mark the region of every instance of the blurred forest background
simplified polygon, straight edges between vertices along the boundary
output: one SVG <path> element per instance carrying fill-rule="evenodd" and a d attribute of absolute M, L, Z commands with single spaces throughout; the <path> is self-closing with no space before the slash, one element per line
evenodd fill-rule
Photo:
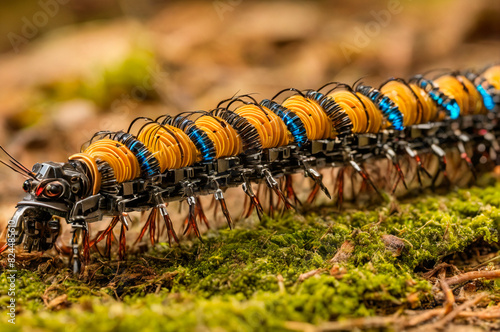
<path fill-rule="evenodd" d="M 0 137 L 0 144 L 28 167 L 40 161 L 64 161 L 97 131 L 126 129 L 133 118 L 140 116 L 156 117 L 166 113 L 214 108 L 219 101 L 238 93 L 258 93 L 259 98 L 270 97 L 283 88 L 315 88 L 328 81 L 341 81 L 351 84 L 359 78 L 376 85 L 391 76 L 405 77 L 432 69 L 448 68 L 453 69 L 480 68 L 500 59 L 500 1 L 482 0 L 450 0 L 274 1 L 224 0 L 219 1 L 49 0 L 31 1 L 3 0 L 0 4 Z M 0 205 L 9 208 L 1 209 L 0 220 L 8 220 L 14 210 L 14 204 L 22 195 L 22 178 L 1 167 Z"/>

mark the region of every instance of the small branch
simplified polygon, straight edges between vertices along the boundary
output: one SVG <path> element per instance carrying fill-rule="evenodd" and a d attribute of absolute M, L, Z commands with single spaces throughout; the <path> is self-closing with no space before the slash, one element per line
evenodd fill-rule
<path fill-rule="evenodd" d="M 455 304 L 455 298 L 452 291 L 449 286 L 446 282 L 444 278 L 440 280 L 440 282 L 441 286 L 446 299 L 445 306 L 444 304 L 445 314 L 446 314 L 450 313 L 453 309 L 453 305 Z"/>
<path fill-rule="evenodd" d="M 482 311 L 469 312 L 471 311 L 464 312 L 459 313 L 459 317 L 466 318 L 476 318 L 486 320 L 491 320 L 500 319 L 500 310 L 486 310 Z"/>
<path fill-rule="evenodd" d="M 320 238 L 319 240 L 321 240 L 319 241 L 323 240 L 326 235 L 330 233 L 330 232 L 333 228 L 333 225 L 330 225 L 328 228 Z"/>
<path fill-rule="evenodd" d="M 445 325 L 450 322 L 454 319 L 463 311 L 475 305 L 481 301 L 482 299 L 486 297 L 486 294 L 481 294 L 476 297 L 470 300 L 465 302 L 459 306 L 455 308 L 452 312 L 448 314 L 436 323 L 430 325 L 429 324 L 427 329 L 431 330 L 444 328 Z"/>
<path fill-rule="evenodd" d="M 404 326 L 407 327 L 412 327 L 418 325 L 431 319 L 437 316 L 439 316 L 445 313 L 445 309 L 441 308 L 436 308 L 438 309 L 433 309 L 425 311 L 422 313 L 415 316 L 409 318 L 408 322 L 404 322 Z"/>
<path fill-rule="evenodd" d="M 321 268 L 317 269 L 314 270 L 310 271 L 309 271 L 300 275 L 298 279 L 299 282 L 301 282 L 313 276 L 325 271 L 325 269 Z"/>
<path fill-rule="evenodd" d="M 286 293 L 286 291 L 284 283 L 284 279 L 282 275 L 280 274 L 278 274 L 277 279 L 280 293 Z"/>
<path fill-rule="evenodd" d="M 420 324 L 433 318 L 445 314 L 445 308 L 437 308 L 435 309 L 427 310 L 420 314 L 413 316 L 405 316 L 409 319 L 405 322 L 401 322 L 404 327 L 412 327 Z M 500 318 L 500 310 L 496 309 L 492 310 L 488 308 L 487 310 L 477 311 L 463 311 L 458 313 L 456 317 L 465 318 L 474 318 L 486 320 L 491 320 Z M 411 312 L 410 310 L 406 313 Z"/>
<path fill-rule="evenodd" d="M 415 229 L 415 233 L 417 233 L 424 228 L 430 223 L 435 222 L 432 220 L 427 221 L 426 223 L 416 230 Z"/>
<path fill-rule="evenodd" d="M 318 331 L 316 327 L 314 325 L 304 322 L 288 321 L 284 323 L 284 327 L 289 330 L 307 332 L 314 332 Z"/>
<path fill-rule="evenodd" d="M 445 282 L 450 286 L 457 284 L 458 284 L 471 280 L 481 278 L 489 279 L 493 279 L 500 278 L 500 270 L 494 270 L 492 271 L 475 271 L 469 272 L 452 277 L 445 279 Z"/>
<path fill-rule="evenodd" d="M 387 316 L 389 317 L 376 317 L 372 317 L 358 318 L 350 320 L 345 320 L 332 322 L 328 322 L 320 325 L 317 331 L 340 331 L 357 329 L 378 328 L 385 327 L 394 324 L 400 317 Z"/>
<path fill-rule="evenodd" d="M 451 268 L 455 271 L 459 272 L 459 270 L 453 265 L 444 262 L 438 264 L 431 270 L 425 273 L 423 273 L 423 277 L 427 279 L 431 279 L 435 274 L 439 273 L 442 269 L 447 268 Z"/>
<path fill-rule="evenodd" d="M 446 315 L 446 308 L 440 308 L 428 310 L 413 316 L 388 316 L 384 317 L 380 316 L 359 318 L 323 323 L 317 328 L 307 323 L 299 322 L 286 322 L 285 326 L 292 330 L 309 332 L 318 331 L 339 331 L 361 329 L 374 329 L 393 326 L 396 330 L 413 327 L 423 323 L 438 316 L 445 315 L 441 320 L 436 323 L 425 326 L 425 330 L 430 330 L 443 328 L 444 326 L 458 317 L 463 318 L 474 318 L 488 320 L 494 320 L 500 318 L 500 310 L 496 309 L 489 309 L 481 311 L 464 311 L 480 302 L 487 294 L 480 294 L 479 296 L 459 306 Z M 410 313 L 410 310 L 405 313 Z"/>

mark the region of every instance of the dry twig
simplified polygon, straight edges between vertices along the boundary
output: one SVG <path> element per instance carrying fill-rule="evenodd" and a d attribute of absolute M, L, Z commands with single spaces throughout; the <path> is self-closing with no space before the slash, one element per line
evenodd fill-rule
<path fill-rule="evenodd" d="M 389 326 L 395 323 L 399 318 L 392 316 L 383 317 L 378 316 L 374 317 L 366 317 L 332 322 L 328 322 L 321 325 L 316 331 L 337 331 L 350 330 L 362 328 L 364 329 L 369 328 L 379 328 Z"/>
<path fill-rule="evenodd" d="M 500 278 L 500 270 L 494 270 L 492 271 L 474 271 L 465 273 L 445 279 L 446 283 L 451 286 L 457 284 L 471 280 L 481 278 L 489 279 L 493 279 Z"/>
<path fill-rule="evenodd" d="M 438 273 L 444 268 L 448 268 L 449 267 L 453 269 L 455 271 L 459 272 L 458 267 L 457 269 L 454 265 L 444 262 L 438 264 L 431 270 L 423 274 L 423 277 L 427 279 L 429 279 L 431 278 Z"/>
<path fill-rule="evenodd" d="M 436 308 L 438 309 L 433 309 L 425 311 L 417 315 L 410 318 L 405 322 L 402 324 L 406 327 L 412 327 L 418 325 L 427 321 L 437 316 L 442 315 L 445 311 L 445 309 L 441 308 Z"/>
<path fill-rule="evenodd" d="M 463 311 L 475 305 L 481 301 L 481 300 L 487 296 L 486 294 L 481 294 L 470 300 L 465 302 L 459 306 L 454 309 L 453 311 L 446 315 L 440 320 L 439 321 L 428 326 L 430 330 L 435 329 L 440 329 L 444 328 L 446 324 L 450 322 L 454 319 Z"/>
<path fill-rule="evenodd" d="M 286 290 L 284 284 L 284 279 L 282 275 L 280 274 L 278 274 L 277 279 L 280 292 L 281 293 L 286 293 Z"/>
<path fill-rule="evenodd" d="M 453 309 L 453 305 L 455 304 L 455 298 L 451 289 L 447 283 L 446 282 L 444 278 L 443 277 L 440 281 L 441 286 L 446 299 L 445 306 L 444 304 L 445 314 L 446 314 L 450 313 Z"/>
<path fill-rule="evenodd" d="M 313 276 L 325 271 L 325 269 L 321 268 L 317 269 L 314 270 L 310 271 L 309 271 L 300 275 L 298 279 L 299 282 L 301 282 Z"/>

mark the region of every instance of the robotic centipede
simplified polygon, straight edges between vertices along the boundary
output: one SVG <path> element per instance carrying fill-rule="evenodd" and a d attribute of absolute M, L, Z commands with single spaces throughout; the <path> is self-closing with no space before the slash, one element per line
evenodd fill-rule
<path fill-rule="evenodd" d="M 154 119 L 141 117 L 134 120 L 127 131 L 96 133 L 82 148 L 81 152 L 70 156 L 65 163 L 48 162 L 36 163 L 31 171 L 0 147 L 5 157 L 0 162 L 27 179 L 22 186 L 27 195 L 16 206 L 17 210 L 8 224 L 7 241 L 0 249 L 0 253 L 21 243 L 27 251 L 45 251 L 53 248 L 61 231 L 61 219 L 65 220 L 72 228 L 70 251 L 73 272 L 78 273 L 89 258 L 89 249 L 105 239 L 108 251 L 114 239 L 113 230 L 119 228 L 119 258 L 123 259 L 126 247 L 125 234 L 131 222 L 129 213 L 133 211 L 150 211 L 137 241 L 148 231 L 152 242 L 158 237 L 160 224 L 167 231 L 169 243 L 179 241 L 166 206 L 171 201 L 186 201 L 189 209 L 184 233 L 193 232 L 201 239 L 198 222 L 209 222 L 201 209 L 199 197 L 212 195 L 231 229 L 234 225 L 224 197 L 225 189 L 241 186 L 250 203 L 245 216 L 250 216 L 254 209 L 260 218 L 265 211 L 251 183 L 264 183 L 284 208 L 293 209 L 297 201 L 290 176 L 299 172 L 313 180 L 314 186 L 310 198 L 321 190 L 331 199 L 331 194 L 323 182 L 321 168 L 340 167 L 334 188 L 337 203 L 342 203 L 344 168 L 351 167 L 375 193 L 381 193 L 363 166 L 364 162 L 385 158 L 397 171 L 398 178 L 392 190 L 400 183 L 406 186 L 405 177 L 398 161 L 403 155 L 413 161 L 420 186 L 425 176 L 434 184 L 438 176 L 447 172 L 447 150 L 458 149 L 462 161 L 475 173 L 474 153 L 486 157 L 496 166 L 500 160 L 500 65 L 491 65 L 480 71 L 446 72 L 431 78 L 426 75 L 417 75 L 408 79 L 392 78 L 382 83 L 378 88 L 358 83 L 353 86 L 333 81 L 317 89 L 300 90 L 292 88 L 281 91 L 272 98 L 259 101 L 249 95 L 236 96 L 221 102 L 212 110 L 181 113 L 175 116 L 164 115 Z M 112 217 L 109 226 L 90 241 L 89 225 L 106 217 Z M 425 154 L 437 157 L 439 168 L 435 174 L 429 174 L 420 157 Z"/>

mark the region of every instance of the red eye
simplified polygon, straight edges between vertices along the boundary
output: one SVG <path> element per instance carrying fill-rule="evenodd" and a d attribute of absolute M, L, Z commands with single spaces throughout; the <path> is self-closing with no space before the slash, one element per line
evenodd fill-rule
<path fill-rule="evenodd" d="M 63 185 L 61 183 L 57 182 L 51 182 L 45 186 L 44 194 L 48 197 L 54 198 L 59 196 L 63 193 L 64 189 Z"/>
<path fill-rule="evenodd" d="M 35 194 L 37 197 L 41 195 L 44 191 L 44 187 L 38 186 L 36 189 Z"/>

